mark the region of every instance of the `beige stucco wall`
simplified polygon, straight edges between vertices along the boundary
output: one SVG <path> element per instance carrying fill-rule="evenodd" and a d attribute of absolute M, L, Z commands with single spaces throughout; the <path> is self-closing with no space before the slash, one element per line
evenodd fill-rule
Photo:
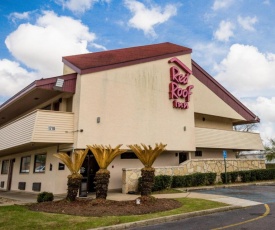
<path fill-rule="evenodd" d="M 193 79 L 194 85 L 196 86 L 193 91 L 194 108 L 194 112 L 196 113 L 212 115 L 214 116 L 221 117 L 229 118 L 237 120 L 246 120 L 229 106 L 206 86 L 199 81 L 198 79 L 194 78 Z"/>
<path fill-rule="evenodd" d="M 64 75 L 68 74 L 75 73 L 75 71 L 66 65 L 64 63 L 63 69 L 63 73 Z"/>
<path fill-rule="evenodd" d="M 78 128 L 83 128 L 84 132 L 77 135 L 76 148 L 85 148 L 87 144 L 110 144 L 114 146 L 118 144 L 128 144 L 143 143 L 153 145 L 157 142 L 161 142 L 167 144 L 167 150 L 195 150 L 194 137 L 194 117 L 193 94 L 191 95 L 190 106 L 187 110 L 174 109 L 168 95 L 170 79 L 169 69 L 172 65 L 167 63 L 170 58 L 100 72 L 83 75 L 78 79 L 77 90 L 74 103 L 78 105 L 74 107 L 75 116 L 77 117 L 75 109 L 79 109 L 78 120 Z M 177 57 L 191 69 L 191 63 L 190 54 Z M 192 84 L 194 77 L 191 77 L 189 83 Z M 100 123 L 97 123 L 97 117 L 100 117 Z"/>
<path fill-rule="evenodd" d="M 223 150 L 221 149 L 197 149 L 197 151 L 202 151 L 202 155 L 201 157 L 195 156 L 195 152 L 191 152 L 191 159 L 207 159 L 211 158 L 212 159 L 223 158 Z M 227 152 L 227 158 L 231 158 L 235 159 L 236 157 L 236 152 L 235 152 L 232 150 L 226 150 Z"/>
<path fill-rule="evenodd" d="M 15 158 L 13 173 L 12 177 L 11 190 L 18 191 L 18 182 L 26 182 L 26 187 L 25 192 L 32 192 L 32 184 L 35 182 L 41 182 L 41 191 L 47 191 L 52 192 L 55 194 L 61 194 L 66 193 L 67 187 L 67 177 L 70 173 L 66 166 L 64 170 L 58 170 L 58 166 L 59 160 L 52 155 L 57 152 L 57 147 L 55 146 L 53 147 L 45 148 L 37 150 L 25 152 L 23 153 L 15 154 L 11 156 L 1 157 L 1 168 L 2 166 L 2 161 L 6 159 L 11 159 Z M 43 153 L 47 153 L 46 164 L 46 169 L 44 173 L 34 173 L 34 159 L 36 154 L 40 154 Z M 25 156 L 31 156 L 30 173 L 20 173 L 20 169 L 21 157 Z M 7 187 L 7 175 L 0 175 L 0 181 L 5 181 L 5 186 L 4 191 Z M 52 164 L 52 171 L 50 171 L 50 164 Z"/>
<path fill-rule="evenodd" d="M 228 118 L 213 116 L 202 114 L 195 113 L 195 127 L 218 129 L 227 130 L 233 130 L 233 126 L 232 119 Z"/>

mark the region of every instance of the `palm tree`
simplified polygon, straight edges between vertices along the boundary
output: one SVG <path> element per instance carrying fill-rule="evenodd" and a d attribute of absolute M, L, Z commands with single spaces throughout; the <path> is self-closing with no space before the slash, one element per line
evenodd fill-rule
<path fill-rule="evenodd" d="M 136 155 L 145 167 L 141 169 L 141 177 L 142 175 L 141 184 L 141 196 L 148 196 L 151 194 L 152 188 L 154 184 L 155 170 L 152 166 L 157 157 L 165 150 L 166 145 L 161 144 L 163 143 L 157 144 L 157 142 L 154 150 L 149 144 L 148 148 L 145 144 L 141 144 L 141 146 L 137 145 L 138 144 L 132 145 L 128 145 L 128 146 Z"/>
<path fill-rule="evenodd" d="M 59 159 L 67 166 L 71 173 L 72 174 L 68 176 L 68 180 L 67 185 L 68 186 L 66 199 L 69 201 L 75 201 L 80 185 L 81 184 L 82 176 L 79 172 L 80 168 L 81 167 L 86 156 L 89 150 L 90 149 L 85 149 L 87 150 L 75 150 L 72 154 L 70 158 L 67 153 L 61 152 L 62 153 L 52 154 Z"/>
<path fill-rule="evenodd" d="M 106 199 L 107 195 L 109 182 L 110 174 L 109 170 L 107 170 L 108 165 L 112 162 L 115 157 L 125 152 L 126 152 L 126 150 L 122 150 L 119 148 L 123 145 L 117 145 L 114 149 L 109 145 L 110 146 L 96 145 L 87 145 L 87 146 L 92 152 L 100 168 L 98 172 L 96 172 L 95 181 L 96 199 Z"/>

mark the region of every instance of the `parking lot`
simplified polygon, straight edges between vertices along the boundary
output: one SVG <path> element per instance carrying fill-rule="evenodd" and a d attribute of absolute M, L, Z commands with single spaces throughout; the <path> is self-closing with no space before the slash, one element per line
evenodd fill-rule
<path fill-rule="evenodd" d="M 243 186 L 233 187 L 217 188 L 209 190 L 197 190 L 196 192 L 204 194 L 208 194 L 221 195 L 237 198 L 249 200 L 258 202 L 266 204 L 269 203 L 275 203 L 275 184 L 271 184 L 267 185 L 255 185 Z"/>

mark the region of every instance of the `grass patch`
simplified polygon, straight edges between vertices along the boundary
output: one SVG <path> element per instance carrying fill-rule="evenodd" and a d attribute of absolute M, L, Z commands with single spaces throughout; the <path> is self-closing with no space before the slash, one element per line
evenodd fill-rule
<path fill-rule="evenodd" d="M 14 206 L 4 206 L 0 207 L 0 229 L 18 230 L 16 229 L 25 230 L 37 229 L 44 230 L 51 229 L 60 230 L 64 229 L 79 230 L 107 226 L 123 223 L 149 219 L 165 216 L 180 214 L 184 213 L 215 208 L 227 206 L 227 205 L 222 203 L 211 201 L 199 199 L 187 198 L 180 198 L 176 200 L 181 202 L 183 206 L 177 209 L 172 210 L 168 211 L 142 215 L 122 216 L 96 217 L 88 217 L 74 216 L 59 214 L 55 214 L 39 212 L 30 211 L 24 206 L 12 205 Z"/>
<path fill-rule="evenodd" d="M 152 194 L 166 194 L 181 193 L 185 193 L 182 191 L 177 189 L 169 188 L 170 189 L 166 189 L 158 191 L 152 192 Z"/>

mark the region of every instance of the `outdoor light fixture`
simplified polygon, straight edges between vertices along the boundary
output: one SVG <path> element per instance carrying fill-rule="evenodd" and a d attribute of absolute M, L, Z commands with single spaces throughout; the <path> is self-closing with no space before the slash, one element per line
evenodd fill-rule
<path fill-rule="evenodd" d="M 140 205 L 141 201 L 138 197 L 136 200 L 136 204 L 139 205 Z"/>
<path fill-rule="evenodd" d="M 97 123 L 100 123 L 100 117 L 97 117 Z"/>

